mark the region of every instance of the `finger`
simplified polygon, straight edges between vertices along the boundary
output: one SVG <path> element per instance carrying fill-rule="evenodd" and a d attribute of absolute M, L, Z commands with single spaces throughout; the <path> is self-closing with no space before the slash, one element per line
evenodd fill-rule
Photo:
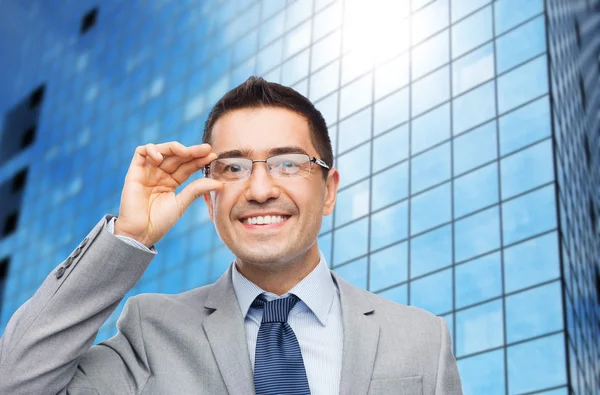
<path fill-rule="evenodd" d="M 178 156 L 184 158 L 192 156 L 199 157 L 208 155 L 211 151 L 211 148 L 209 144 L 203 144 L 191 146 L 187 147 L 180 143 L 176 141 L 154 145 L 159 153 L 160 153 L 164 156 Z"/>
<path fill-rule="evenodd" d="M 160 164 L 164 157 L 155 149 L 154 144 L 146 144 L 145 146 L 137 146 L 132 159 L 131 166 L 137 166 L 142 167 L 148 161 L 152 164 L 156 166 Z"/>
<path fill-rule="evenodd" d="M 202 178 L 192 182 L 185 187 L 180 193 L 176 195 L 176 199 L 182 215 L 193 201 L 207 193 L 214 190 L 218 190 L 222 189 L 223 185 L 222 183 L 208 178 Z"/>
<path fill-rule="evenodd" d="M 181 164 L 171 175 L 180 185 L 187 180 L 192 174 L 198 171 L 210 163 L 218 157 L 215 153 L 212 153 L 207 156 L 203 158 L 197 158 L 191 161 Z"/>

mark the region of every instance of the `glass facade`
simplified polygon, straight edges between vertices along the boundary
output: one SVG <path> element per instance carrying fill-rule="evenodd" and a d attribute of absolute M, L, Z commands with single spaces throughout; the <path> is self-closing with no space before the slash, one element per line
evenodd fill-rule
<path fill-rule="evenodd" d="M 34 143 L 0 163 L 0 185 L 11 184 L 21 169 L 28 168 L 16 229 L 0 237 L 0 332 L 16 309 L 30 298 L 47 274 L 62 261 L 105 213 L 118 214 L 121 186 L 136 145 L 175 140 L 187 144 L 199 143 L 207 112 L 224 93 L 253 74 L 288 85 L 310 98 L 327 120 L 341 181 L 336 211 L 324 220 L 318 242 L 331 268 L 352 283 L 400 303 L 421 307 L 447 319 L 466 394 L 594 394 L 600 387 L 600 240 L 597 219 L 600 213 L 600 129 L 598 1 L 544 0 L 352 0 L 104 1 L 90 17 L 95 2 L 69 0 L 56 9 L 53 2 L 1 2 L 0 113 L 7 114 L 42 83 L 45 88 Z M 197 201 L 158 246 L 159 253 L 130 295 L 147 292 L 176 293 L 215 281 L 234 258 L 220 242 L 202 201 Z M 124 301 L 100 330 L 97 341 L 113 336 Z"/>

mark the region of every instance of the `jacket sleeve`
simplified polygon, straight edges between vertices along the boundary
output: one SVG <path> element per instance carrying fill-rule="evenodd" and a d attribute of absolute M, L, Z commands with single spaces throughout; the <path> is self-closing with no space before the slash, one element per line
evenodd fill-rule
<path fill-rule="evenodd" d="M 148 368 L 145 362 L 138 307 L 135 298 L 127 304 L 119 321 L 120 330 L 112 346 L 100 345 L 91 347 L 99 329 L 131 288 L 136 284 L 155 255 L 151 252 L 142 250 L 116 237 L 106 229 L 106 222 L 112 218 L 108 216 L 102 219 L 72 253 L 46 279 L 31 299 L 21 306 L 9 321 L 0 342 L 0 395 L 37 394 L 86 394 L 103 393 L 97 387 L 114 389 L 116 393 L 129 393 L 148 377 Z M 101 383 L 105 378 L 110 378 L 110 383 Z"/>
<path fill-rule="evenodd" d="M 444 319 L 440 317 L 437 317 L 440 325 L 441 333 L 441 343 L 439 356 L 435 395 L 462 395 L 462 388 L 457 365 L 456 360 L 452 352 L 452 343 L 447 325 Z"/>

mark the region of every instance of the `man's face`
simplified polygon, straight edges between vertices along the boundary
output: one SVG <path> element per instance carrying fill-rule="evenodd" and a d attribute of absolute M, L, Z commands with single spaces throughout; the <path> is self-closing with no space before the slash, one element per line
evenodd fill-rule
<path fill-rule="evenodd" d="M 226 184 L 223 189 L 205 196 L 211 218 L 222 241 L 242 262 L 257 265 L 276 270 L 289 262 L 295 261 L 312 248 L 317 250 L 316 240 L 321 226 L 322 216 L 331 214 L 334 208 L 339 177 L 336 169 L 329 170 L 326 181 L 323 176 L 325 169 L 313 163 L 310 175 L 306 178 L 272 178 L 267 171 L 266 163 L 253 163 L 253 171 L 248 179 Z M 265 161 L 275 149 L 294 146 L 311 157 L 320 157 L 311 142 L 307 121 L 304 117 L 289 110 L 278 108 L 257 108 L 232 111 L 219 119 L 214 125 L 212 135 L 212 151 L 222 155 L 235 150 L 241 151 L 236 156 Z M 284 222 L 266 225 L 248 225 L 247 217 L 274 215 L 284 217 Z"/>

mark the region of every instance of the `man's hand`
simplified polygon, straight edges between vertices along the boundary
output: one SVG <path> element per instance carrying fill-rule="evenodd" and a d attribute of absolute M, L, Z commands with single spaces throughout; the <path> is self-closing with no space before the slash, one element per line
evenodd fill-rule
<path fill-rule="evenodd" d="M 177 141 L 160 144 L 149 144 L 137 147 L 126 177 L 121 198 L 119 214 L 114 231 L 115 235 L 122 235 L 130 237 L 149 247 L 158 242 L 175 224 L 194 200 L 211 191 L 222 188 L 223 184 L 212 179 L 202 178 L 192 182 L 176 195 L 175 190 L 188 179 L 190 175 L 199 170 L 218 157 L 212 152 L 209 144 L 196 145 L 187 147 Z"/>

